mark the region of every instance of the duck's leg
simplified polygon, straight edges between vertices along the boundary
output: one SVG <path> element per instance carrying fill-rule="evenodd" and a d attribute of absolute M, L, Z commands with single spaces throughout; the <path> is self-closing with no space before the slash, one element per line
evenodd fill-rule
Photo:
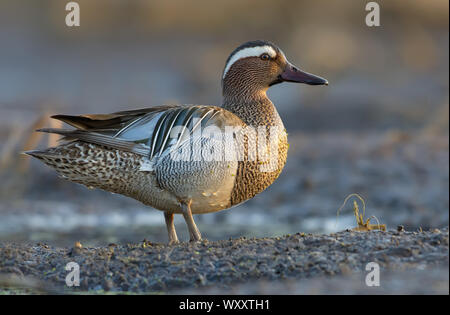
<path fill-rule="evenodd" d="M 196 225 L 193 218 L 191 208 L 191 200 L 187 201 L 189 202 L 182 202 L 181 204 L 181 208 L 183 215 L 188 227 L 190 235 L 190 241 L 199 241 L 203 238 L 201 238 L 201 234 Z"/>
<path fill-rule="evenodd" d="M 164 212 L 164 215 L 167 229 L 168 233 L 169 240 L 169 244 L 175 244 L 179 242 L 175 228 L 174 223 L 174 214 L 170 212 Z"/>

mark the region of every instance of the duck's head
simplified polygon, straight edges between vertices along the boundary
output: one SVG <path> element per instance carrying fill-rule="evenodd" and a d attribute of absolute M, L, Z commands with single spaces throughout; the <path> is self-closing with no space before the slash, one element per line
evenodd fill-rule
<path fill-rule="evenodd" d="M 265 92 L 270 86 L 283 82 L 305 83 L 311 85 L 328 85 L 328 80 L 301 70 L 289 62 L 283 52 L 277 46 L 270 42 L 261 40 L 247 42 L 239 46 L 231 53 L 226 62 L 222 77 L 223 92 L 224 96 L 230 96 L 234 94 Z"/>

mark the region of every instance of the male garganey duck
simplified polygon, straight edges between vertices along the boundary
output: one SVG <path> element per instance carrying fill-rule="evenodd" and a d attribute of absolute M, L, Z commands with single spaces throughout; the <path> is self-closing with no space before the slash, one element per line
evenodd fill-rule
<path fill-rule="evenodd" d="M 54 168 L 64 178 L 74 182 L 131 197 L 164 212 L 170 244 L 178 242 L 173 220 L 175 212 L 183 215 L 189 229 L 191 242 L 201 240 L 201 235 L 191 215 L 218 211 L 240 204 L 266 189 L 280 174 L 285 164 L 288 150 L 287 135 L 282 121 L 275 107 L 266 94 L 269 87 L 285 81 L 318 85 L 328 84 L 327 80 L 300 70 L 288 62 L 283 52 L 271 42 L 257 40 L 245 43 L 234 50 L 228 58 L 222 75 L 223 101 L 221 107 L 194 105 L 168 105 L 106 114 L 74 116 L 58 115 L 51 116 L 76 128 L 74 130 L 49 128 L 38 130 L 63 135 L 65 143 L 42 151 L 37 150 L 26 152 Z"/>

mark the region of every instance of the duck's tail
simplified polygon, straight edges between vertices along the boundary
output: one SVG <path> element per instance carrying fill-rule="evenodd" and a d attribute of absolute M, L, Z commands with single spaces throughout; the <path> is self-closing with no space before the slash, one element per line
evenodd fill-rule
<path fill-rule="evenodd" d="M 26 154 L 36 158 L 56 170 L 59 174 L 63 178 L 86 186 L 90 188 L 98 188 L 110 191 L 124 194 L 129 188 L 126 184 L 133 180 L 129 177 L 138 172 L 140 165 L 140 156 L 135 154 L 112 149 L 80 141 L 73 141 L 55 147 L 42 150 L 35 150 L 23 152 Z"/>

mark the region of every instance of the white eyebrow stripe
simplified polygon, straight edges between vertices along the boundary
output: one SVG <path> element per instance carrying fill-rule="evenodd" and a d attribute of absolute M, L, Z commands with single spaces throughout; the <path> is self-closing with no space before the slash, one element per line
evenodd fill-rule
<path fill-rule="evenodd" d="M 275 58 L 277 54 L 273 47 L 269 46 L 270 45 L 267 45 L 263 46 L 249 47 L 241 50 L 234 54 L 227 64 L 224 70 L 223 77 L 224 79 L 228 71 L 234 63 L 240 59 L 250 57 L 258 57 L 264 53 L 266 53 L 273 58 Z"/>

